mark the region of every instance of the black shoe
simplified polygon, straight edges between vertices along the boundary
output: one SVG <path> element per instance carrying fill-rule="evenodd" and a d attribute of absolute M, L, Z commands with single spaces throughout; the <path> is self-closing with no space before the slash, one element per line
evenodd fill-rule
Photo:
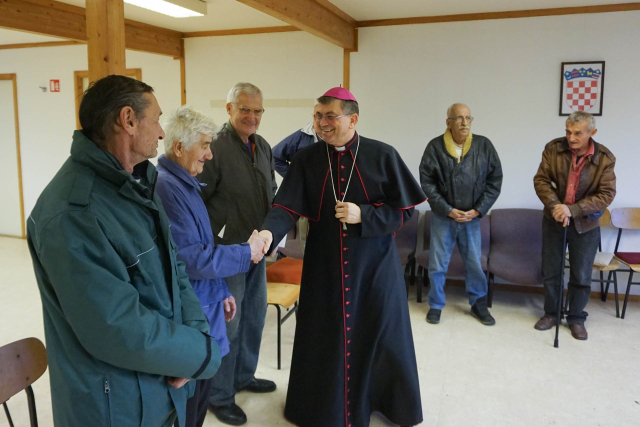
<path fill-rule="evenodd" d="M 487 298 L 486 296 L 477 300 L 475 304 L 471 308 L 473 314 L 477 317 L 480 322 L 484 325 L 490 326 L 491 325 L 495 325 L 496 322 L 489 312 L 487 306 Z"/>
<path fill-rule="evenodd" d="M 220 422 L 231 425 L 242 425 L 246 423 L 247 419 L 246 414 L 237 404 L 233 403 L 228 405 L 220 406 L 209 405 L 209 409 L 216 417 Z"/>
<path fill-rule="evenodd" d="M 269 380 L 263 379 L 259 379 L 255 378 L 254 380 L 244 387 L 237 391 L 246 391 L 256 393 L 265 393 L 272 392 L 276 390 L 276 386 L 275 382 Z"/>
<path fill-rule="evenodd" d="M 433 309 L 433 308 L 428 311 L 426 318 L 426 321 L 431 324 L 438 324 L 440 321 L 441 314 L 442 310 L 438 309 Z"/>

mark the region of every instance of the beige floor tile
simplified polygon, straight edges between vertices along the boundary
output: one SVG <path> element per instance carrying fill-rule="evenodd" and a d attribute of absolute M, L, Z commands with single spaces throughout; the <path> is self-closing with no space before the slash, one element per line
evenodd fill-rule
<path fill-rule="evenodd" d="M 498 323 L 487 328 L 471 317 L 463 288 L 449 287 L 447 291 L 448 300 L 439 325 L 428 325 L 425 320 L 428 303 L 418 304 L 412 294 L 409 304 L 421 386 L 425 427 L 457 427 L 461 426 L 494 427 L 537 427 L 541 426 L 582 427 L 601 426 L 640 427 L 640 375 L 638 368 L 640 349 L 640 303 L 629 303 L 626 320 L 616 319 L 614 301 L 602 302 L 592 298 L 587 309 L 590 314 L 587 326 L 590 336 L 587 342 L 578 342 L 572 338 L 566 324 L 560 328 L 560 349 L 553 348 L 554 331 L 538 332 L 532 327 L 542 313 L 542 296 L 502 291 L 498 292 L 491 311 Z M 44 340 L 40 300 L 26 241 L 0 237 L 0 345 L 31 336 Z M 295 325 L 294 316 L 283 325 L 282 370 L 277 370 L 276 347 L 276 311 L 269 306 L 257 376 L 274 380 L 279 388 L 276 392 L 262 395 L 239 393 L 236 402 L 248 413 L 248 426 L 291 426 L 283 417 Z M 49 381 L 47 373 L 34 384 L 40 425 L 44 427 L 52 425 Z M 16 426 L 28 425 L 25 394 L 19 394 L 9 401 Z M 371 422 L 372 427 L 392 426 L 384 417 L 374 413 Z M 221 425 L 210 413 L 204 426 Z M 0 413 L 0 427 L 8 424 Z"/>

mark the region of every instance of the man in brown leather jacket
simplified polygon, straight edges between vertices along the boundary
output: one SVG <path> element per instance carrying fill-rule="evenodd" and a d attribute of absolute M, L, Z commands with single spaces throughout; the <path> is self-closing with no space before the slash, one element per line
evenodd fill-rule
<path fill-rule="evenodd" d="M 570 275 L 568 295 L 569 309 L 567 320 L 573 337 L 579 340 L 586 340 L 588 336 L 584 323 L 588 314 L 584 310 L 590 297 L 592 267 L 600 239 L 599 218 L 615 197 L 615 157 L 606 147 L 591 139 L 597 132 L 595 118 L 587 112 L 573 112 L 566 121 L 566 137 L 554 139 L 545 146 L 538 171 L 534 178 L 534 185 L 536 193 L 544 205 L 542 267 L 544 280 L 545 314 L 534 326 L 539 330 L 546 330 L 555 327 L 560 286 L 563 286 L 562 258 L 564 254 L 563 241 L 564 227 L 568 227 L 567 238 L 569 251 Z"/>

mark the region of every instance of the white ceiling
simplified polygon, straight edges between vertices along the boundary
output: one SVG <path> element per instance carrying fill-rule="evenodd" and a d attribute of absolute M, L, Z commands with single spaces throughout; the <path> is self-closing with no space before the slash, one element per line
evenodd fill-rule
<path fill-rule="evenodd" d="M 287 24 L 270 16 L 242 4 L 234 0 L 207 0 L 207 15 L 202 17 L 180 18 L 174 18 L 142 8 L 124 3 L 125 18 L 179 31 L 184 32 L 230 29 L 256 27 L 279 26 Z M 85 0 L 57 0 L 78 6 L 85 8 Z"/>
<path fill-rule="evenodd" d="M 597 5 L 605 4 L 632 3 L 624 0 L 520 0 L 516 2 L 511 0 L 396 0 L 331 0 L 331 2 L 358 21 L 367 20 L 427 16 L 532 9 Z M 207 0 L 208 13 L 205 17 L 182 18 L 173 18 L 125 3 L 125 17 L 134 20 L 183 32 L 216 30 L 287 25 L 281 21 L 233 0 Z M 49 37 L 0 29 L 0 44 L 26 43 L 59 40 Z M 85 8 L 85 0 L 60 0 L 66 3 Z"/>
<path fill-rule="evenodd" d="M 494 0 L 398 0 L 393 1 L 385 0 L 329 0 L 336 6 L 358 21 L 380 19 L 428 16 L 491 12 L 536 9 L 583 6 L 625 3 L 631 3 L 635 1 L 621 0 Z"/>

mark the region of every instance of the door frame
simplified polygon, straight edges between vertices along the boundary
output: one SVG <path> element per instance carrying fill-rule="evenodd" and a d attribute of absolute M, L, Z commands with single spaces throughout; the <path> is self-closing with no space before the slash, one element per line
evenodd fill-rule
<path fill-rule="evenodd" d="M 24 203 L 21 156 L 19 125 L 18 102 L 17 77 L 16 73 L 10 73 L 8 74 L 0 74 L 0 80 L 12 80 L 13 88 L 14 115 L 16 142 L 17 164 L 19 191 L 21 223 L 21 238 L 26 239 L 26 229 Z M 14 236 L 6 236 L 9 237 L 16 237 Z"/>
<path fill-rule="evenodd" d="M 88 70 L 83 70 L 81 71 L 74 71 L 74 87 L 75 105 L 76 109 L 75 113 L 76 119 L 76 129 L 78 130 L 82 129 L 79 119 L 79 111 L 80 105 L 84 91 L 83 86 L 83 79 L 89 77 L 89 73 Z M 134 78 L 137 80 L 142 81 L 142 70 L 139 68 L 132 69 L 125 69 L 125 76 Z"/>

